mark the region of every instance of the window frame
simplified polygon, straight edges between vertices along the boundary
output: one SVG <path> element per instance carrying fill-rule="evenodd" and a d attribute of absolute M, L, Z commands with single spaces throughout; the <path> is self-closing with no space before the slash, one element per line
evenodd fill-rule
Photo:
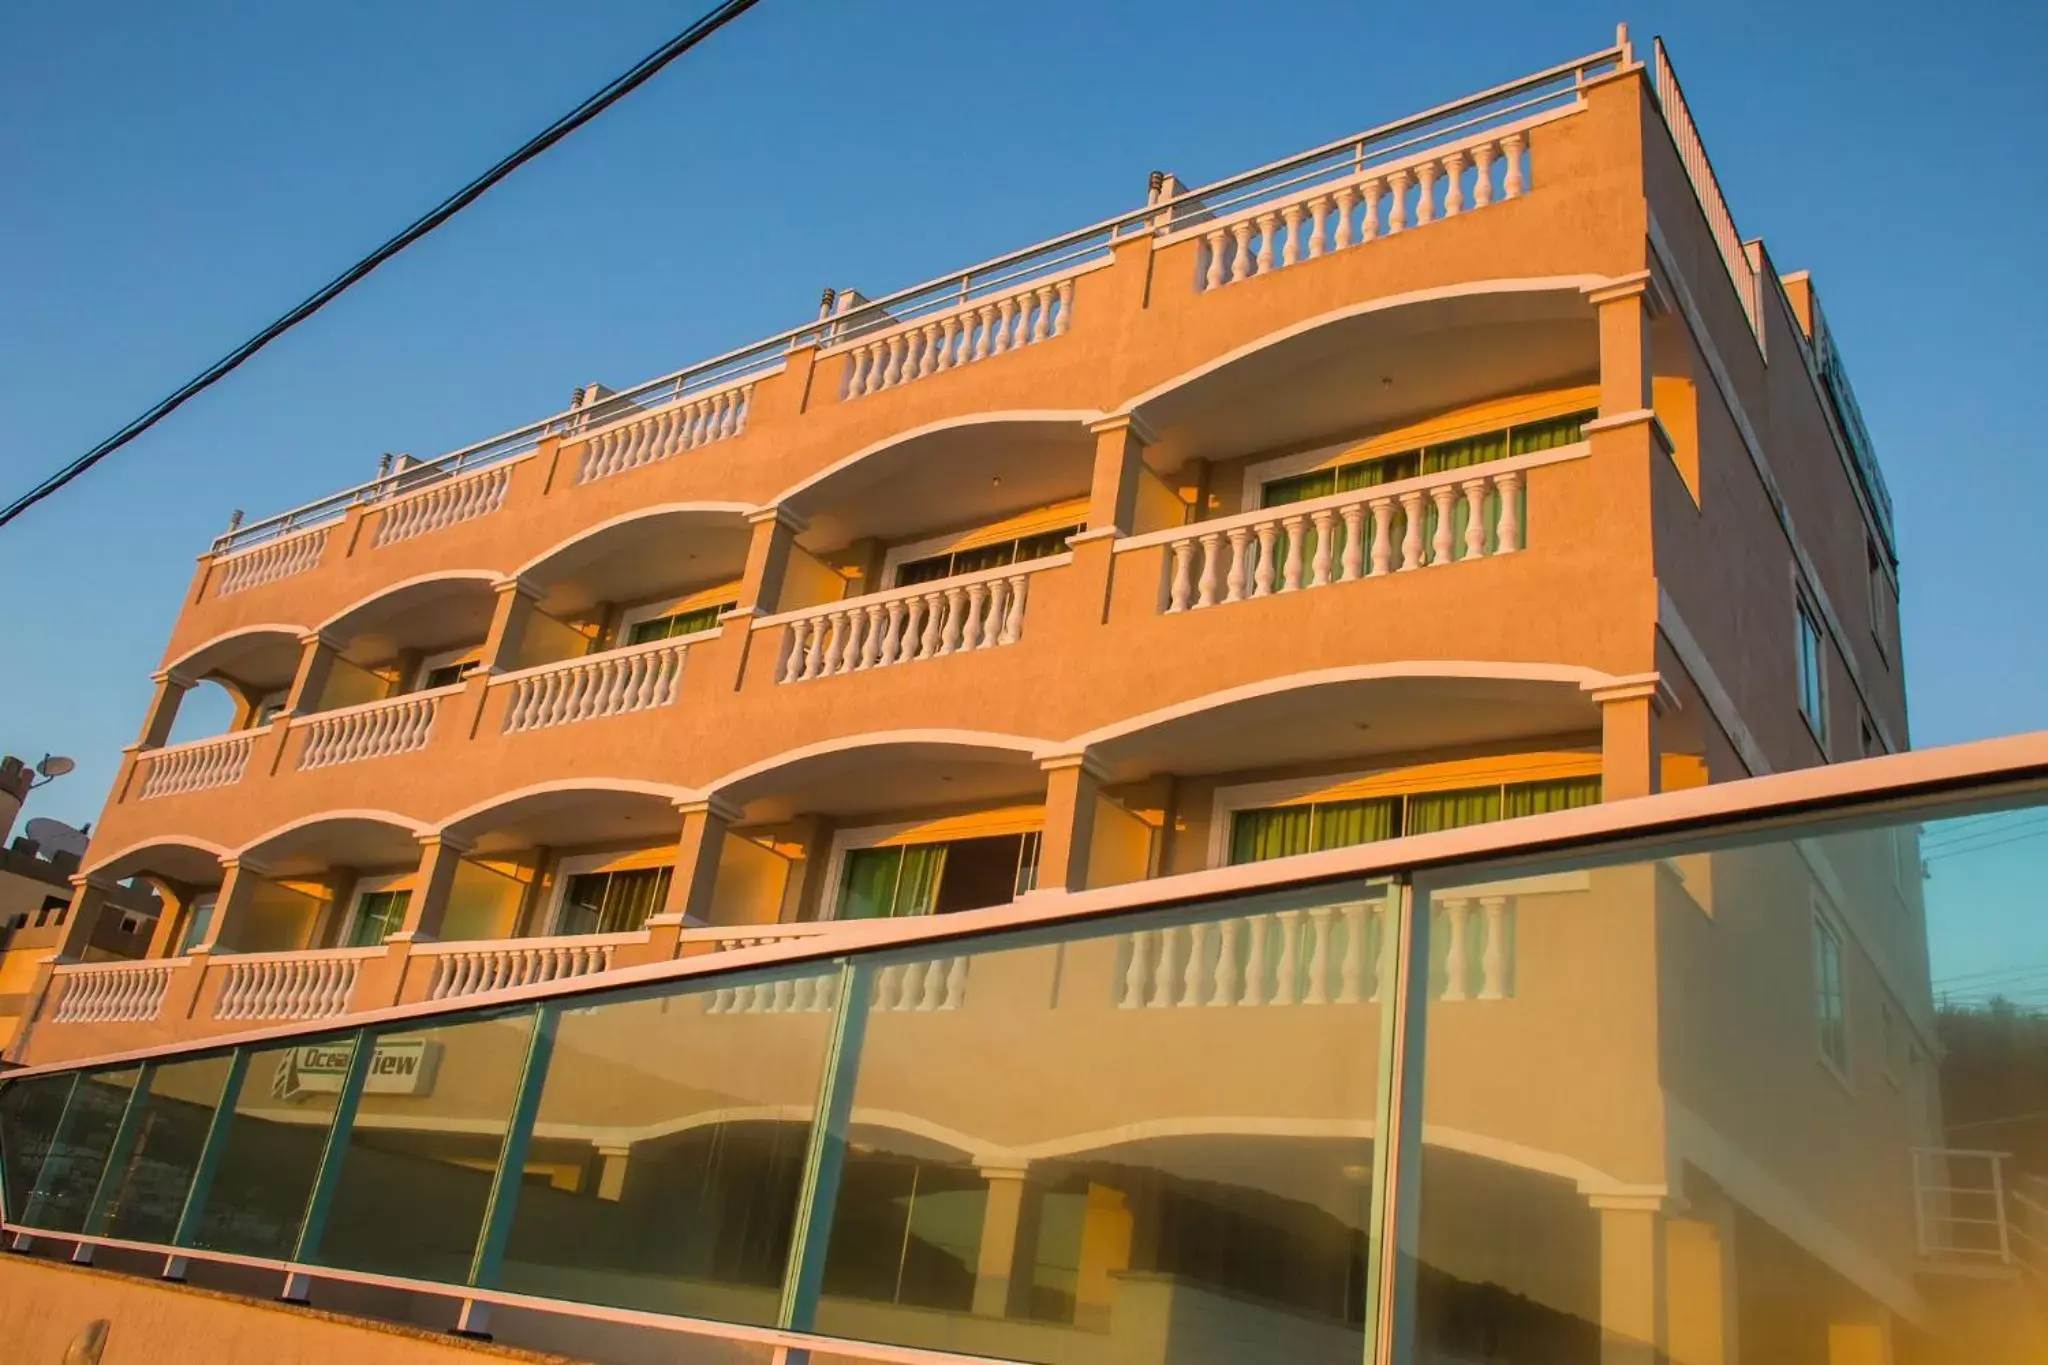
<path fill-rule="evenodd" d="M 1794 620 L 1795 708 L 1826 758 L 1832 756 L 1828 736 L 1828 636 L 1812 598 L 1802 589 L 1796 594 Z M 1809 699 L 1808 642 L 1811 646 L 1811 695 Z M 1810 699 L 1814 710 L 1809 711 Z"/>
<path fill-rule="evenodd" d="M 816 915 L 818 921 L 837 921 L 841 913 L 848 854 L 858 850 L 901 844 L 907 846 L 951 843 L 974 838 L 1039 834 L 1042 848 L 1045 807 L 1012 806 L 985 813 L 976 813 L 953 820 L 915 820 L 836 830 L 832 837 Z M 901 838 L 916 831 L 930 831 L 930 838 Z M 1034 887 L 1040 864 L 1034 857 Z"/>
<path fill-rule="evenodd" d="M 595 653 L 634 647 L 627 643 L 634 628 L 650 621 L 687 614 L 713 606 L 719 607 L 721 619 L 725 612 L 737 608 L 742 584 L 736 580 L 681 595 L 669 595 L 632 604 L 621 609 L 611 640 Z M 711 630 L 719 629 L 715 623 Z"/>
<path fill-rule="evenodd" d="M 1811 927 L 1809 953 L 1816 1052 L 1824 1068 L 1853 1093 L 1852 1073 L 1853 1061 L 1846 962 L 1849 935 L 1837 925 L 1817 892 L 1813 893 L 1810 906 Z M 1831 950 L 1833 972 L 1832 993 L 1823 979 L 1824 948 Z M 1831 1034 L 1839 1039 L 1839 1058 L 1830 1050 L 1829 1039 Z M 1831 1023 L 1827 1010 L 1831 993 L 1835 1015 Z"/>
<path fill-rule="evenodd" d="M 587 935 L 570 935 L 561 927 L 566 904 L 566 892 L 570 878 L 587 874 L 637 871 L 666 866 L 673 869 L 677 855 L 676 846 L 655 845 L 648 847 L 589 851 L 558 856 L 554 862 L 544 908 L 538 922 L 545 930 L 536 937 L 591 937 Z"/>
<path fill-rule="evenodd" d="M 350 891 L 348 907 L 335 936 L 336 947 L 346 948 L 353 935 L 363 911 L 363 902 L 370 897 L 402 892 L 408 897 L 407 907 L 409 910 L 409 897 L 417 889 L 412 885 L 417 874 L 408 872 L 359 877 Z M 382 938 L 376 945 L 355 945 L 363 947 L 382 946 Z"/>
<path fill-rule="evenodd" d="M 932 558 L 1029 539 L 1063 530 L 1070 536 L 1086 530 L 1088 501 L 1085 496 L 1052 503 L 966 529 L 905 542 L 886 548 L 873 591 L 893 591 L 899 570 L 905 565 Z"/>

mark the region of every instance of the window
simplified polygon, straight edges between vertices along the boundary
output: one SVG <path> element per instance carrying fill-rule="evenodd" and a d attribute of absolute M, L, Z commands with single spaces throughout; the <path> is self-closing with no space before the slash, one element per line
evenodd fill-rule
<path fill-rule="evenodd" d="M 1886 560 L 1875 539 L 1866 533 L 1866 562 L 1872 632 L 1881 654 L 1889 656 L 1892 641 L 1894 608 Z"/>
<path fill-rule="evenodd" d="M 1014 563 L 1020 563 L 1065 553 L 1068 538 L 1081 532 L 1085 526 L 1077 524 L 1048 531 L 908 561 L 897 566 L 894 586 L 901 587 L 930 582 Z"/>
<path fill-rule="evenodd" d="M 1813 948 L 1816 1010 L 1821 1054 L 1831 1067 L 1846 1079 L 1849 1067 L 1841 941 L 1837 932 L 1816 907 L 1813 920 Z"/>
<path fill-rule="evenodd" d="M 666 902 L 673 867 L 664 865 L 657 867 L 576 874 L 567 878 L 555 932 L 562 935 L 603 934 L 634 932 L 644 927 L 648 918 Z"/>
<path fill-rule="evenodd" d="M 351 948 L 373 947 L 382 943 L 390 934 L 397 933 L 403 925 L 410 892 L 402 889 L 365 891 L 357 896 L 344 941 L 340 946 Z"/>
<path fill-rule="evenodd" d="M 451 663 L 424 670 L 421 677 L 418 690 L 430 690 L 452 686 L 463 681 L 480 667 L 480 660 L 472 660 L 463 662 Z"/>
<path fill-rule="evenodd" d="M 1802 595 L 1796 608 L 1796 654 L 1798 701 L 1799 710 L 1825 752 L 1826 747 L 1825 676 L 1825 657 L 1822 633 L 1815 611 Z"/>
<path fill-rule="evenodd" d="M 736 608 L 738 603 L 734 600 L 638 621 L 629 626 L 625 643 L 630 646 L 666 639 L 696 634 L 716 628 L 722 614 Z"/>
<path fill-rule="evenodd" d="M 1033 888 L 1041 835 L 1034 831 L 939 842 L 849 849 L 845 858 L 836 917 L 843 919 L 885 918 L 951 912 L 1007 903 Z"/>
<path fill-rule="evenodd" d="M 210 895 L 194 901 L 190 907 L 185 928 L 180 943 L 179 954 L 184 956 L 207 937 L 218 897 Z"/>
<path fill-rule="evenodd" d="M 1597 416 L 1594 409 L 1507 427 L 1477 435 L 1369 457 L 1328 468 L 1263 483 L 1261 505 L 1274 507 L 1430 474 L 1463 468 L 1509 457 L 1568 445 L 1583 440 L 1583 425 Z"/>
<path fill-rule="evenodd" d="M 1596 775 L 1520 782 L 1471 788 L 1238 810 L 1232 813 L 1228 851 L 1231 865 L 1367 843 L 1408 834 L 1419 834 L 1597 804 L 1601 794 L 1601 779 Z"/>

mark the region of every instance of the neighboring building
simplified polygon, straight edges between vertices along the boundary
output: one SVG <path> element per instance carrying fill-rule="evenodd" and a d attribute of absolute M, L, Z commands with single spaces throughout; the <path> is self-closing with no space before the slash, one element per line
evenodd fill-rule
<path fill-rule="evenodd" d="M 43 850 L 26 835 L 8 840 L 35 774 L 19 757 L 0 757 L 0 1051 L 13 1044 L 23 1017 L 42 996 L 52 957 L 69 941 L 74 960 L 93 962 L 142 957 L 150 942 L 161 902 L 147 886 L 114 886 L 98 901 L 93 920 L 78 939 L 68 936 L 68 922 L 80 857 L 74 851 Z"/>
<path fill-rule="evenodd" d="M 563 415 L 226 534 L 202 558 L 83 872 L 71 924 L 132 877 L 167 898 L 144 962 L 92 964 L 78 930 L 14 1062 L 45 1063 L 550 982 L 808 935 L 864 941 L 845 921 L 973 910 L 1902 751 L 1908 744 L 1890 505 L 1812 284 L 1738 237 L 1660 47 L 1646 66 L 1626 46 L 1194 192 L 1160 175 L 1141 211 L 877 302 L 842 291 L 814 324 L 624 393 L 590 384 Z M 1585 1235 L 1524 1285 L 1474 1242 L 1426 1267 L 1421 1291 L 1456 1359 L 1572 1360 L 1586 1323 L 1662 1335 L 1663 1288 L 1616 1288 L 1671 1220 L 1674 1261 L 1731 1314 L 1736 1280 L 1843 1286 L 1787 1332 L 1876 1331 L 1914 1304 L 1911 1191 L 1862 1183 L 1940 1131 L 1926 1066 L 1856 1091 L 1843 999 L 1883 998 L 1903 1057 L 1933 1053 L 1924 925 L 1910 839 L 1886 834 L 1886 860 L 1812 880 L 1794 858 L 1686 859 L 1440 892 L 1431 993 L 1474 1076 L 1442 1087 L 1443 1125 L 1477 1135 L 1441 1173 Z M 842 1335 L 1030 1356 L 1038 1340 L 890 1326 L 859 1303 L 1088 1325 L 1150 1273 L 1211 1285 L 1206 1332 L 1281 1330 L 1230 1318 L 1231 1295 L 1278 1296 L 1299 1359 L 1348 1352 L 1363 1234 L 1301 1212 L 1316 1181 L 1371 1183 L 1371 1147 L 1228 1210 L 1202 1202 L 1227 1153 L 1131 1186 L 1040 1112 L 967 1161 L 935 1121 L 846 1176 L 878 1228 L 927 1181 L 976 1210 L 958 1229 L 944 1199 L 882 1280 L 827 1271 L 818 1325 Z M 1359 1079 L 1282 1063 L 1323 1052 L 1275 1010 L 1256 1038 L 1130 1033 L 1167 1006 L 1310 1002 L 1370 1008 L 1376 897 L 1008 960 L 936 959 L 877 988 L 901 1012 L 937 1011 L 993 1058 L 1023 1022 L 970 1004 L 1056 996 L 1067 971 L 1128 1010 L 1045 1034 L 1115 1058 L 1090 1132 L 1127 1131 L 1120 1110 L 1254 1066 L 1337 1135 Z M 533 1145 L 515 1177 L 557 1196 L 564 1230 L 629 1188 L 636 1144 L 665 1121 L 661 1093 Z M 454 1164 L 488 1172 L 500 1136 L 463 1107 L 517 1077 L 526 1035 L 486 1030 L 375 1064 L 441 1070 L 449 1133 L 491 1134 Z M 782 1243 L 738 1234 L 705 1254 L 731 1283 L 657 1310 L 771 1323 Z M 348 1053 L 286 1051 L 239 1111 L 252 1122 L 341 1089 Z M 784 1094 L 739 1050 L 688 1084 L 770 1107 L 809 1101 L 815 1065 Z M 1055 1219 L 1072 1245 L 1024 1287 L 985 1233 Z M 759 996 L 801 1053 L 836 1007 L 819 981 Z M 217 685 L 235 700 L 227 733 L 170 744 L 182 697 Z M 744 1151 L 767 1187 L 795 1181 L 803 1149 L 770 1132 Z M 588 1039 L 620 1096 L 639 1094 L 629 1031 Z M 1796 1122 L 1822 1146 L 1855 1137 L 1840 1180 L 1772 1124 Z M 1055 1201 L 1009 1165 L 1042 1148 L 1067 1157 Z M 1699 1038 L 1732 1029 L 1769 1056 L 1692 1055 L 1667 1025 Z M 411 1090 L 395 1083 L 362 1111 L 401 1131 Z M 1579 1098 L 1544 1110 L 1538 1082 L 1568 1060 Z M 470 1254 L 453 1243 L 394 1270 L 434 1279 Z M 1156 1286 L 1145 1311 L 1179 1323 L 1188 1301 Z M 300 1225 L 287 1219 L 259 1254 L 288 1259 Z M 923 1112 L 907 1067 L 889 1111 Z M 646 1047 L 682 1046 L 650 1015 Z M 1458 1339 L 1477 1314 L 1497 1344 Z"/>

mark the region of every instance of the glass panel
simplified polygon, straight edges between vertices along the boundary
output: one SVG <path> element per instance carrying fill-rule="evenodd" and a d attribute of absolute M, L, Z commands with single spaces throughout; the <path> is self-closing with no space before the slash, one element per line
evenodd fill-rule
<path fill-rule="evenodd" d="M 946 864 L 947 846 L 943 844 L 905 846 L 902 855 L 902 870 L 896 884 L 891 913 L 898 916 L 928 914 L 932 912 Z"/>
<path fill-rule="evenodd" d="M 1333 470 L 1324 470 L 1270 481 L 1262 484 L 1262 506 L 1270 508 L 1327 496 L 1337 491 L 1336 474 Z"/>
<path fill-rule="evenodd" d="M 896 576 L 896 586 L 907 586 L 940 580 L 950 575 L 952 556 L 940 555 L 924 559 L 900 564 Z"/>
<path fill-rule="evenodd" d="M 903 851 L 900 847 L 855 849 L 847 852 L 843 886 L 836 914 L 840 919 L 858 919 L 888 917 L 892 914 L 896 886 L 901 870 Z"/>
<path fill-rule="evenodd" d="M 699 633 L 716 627 L 722 614 L 738 605 L 736 601 L 713 605 L 637 622 L 629 630 L 626 644 L 638 645 L 654 641 Z"/>
<path fill-rule="evenodd" d="M 222 1149 L 208 1186 L 195 1200 L 193 1230 L 189 1240 L 197 1248 L 251 1256 L 288 1258 L 295 1248 L 354 1043 L 346 1036 L 251 1050 L 222 1139 Z"/>
<path fill-rule="evenodd" d="M 663 987 L 565 1012 L 558 1027 L 498 1288 L 644 1310 L 768 1325 L 776 1318 L 809 1135 L 836 1002 L 837 968 L 822 968 L 795 975 L 720 977 L 718 985 Z"/>
<path fill-rule="evenodd" d="M 58 1127 L 74 1082 L 73 1074 L 61 1073 L 17 1080 L 0 1087 L 0 1181 L 4 1181 L 6 1217 L 19 1222 L 24 1216 L 44 1160 L 56 1140 Z"/>
<path fill-rule="evenodd" d="M 1259 810 L 1244 810 L 1233 813 L 1231 831 L 1231 864 L 1242 864 L 1310 852 L 1313 823 L 1313 807 L 1305 805 Z"/>
<path fill-rule="evenodd" d="M 1415 794 L 1407 797 L 1405 827 L 1407 834 L 1422 834 L 1494 821 L 1501 818 L 1502 796 L 1499 787 Z"/>
<path fill-rule="evenodd" d="M 557 930 L 560 935 L 608 934 L 638 931 L 666 900 L 673 868 L 661 867 L 573 875 L 567 880 Z"/>
<path fill-rule="evenodd" d="M 1401 831 L 1401 800 L 1398 796 L 1316 804 L 1313 848 L 1320 851 L 1397 837 Z"/>
<path fill-rule="evenodd" d="M 22 1221 L 25 1225 L 55 1232 L 80 1232 L 102 1176 L 113 1140 L 138 1078 L 137 1069 L 83 1073 L 59 1124 L 28 1200 Z"/>
<path fill-rule="evenodd" d="M 1363 886 L 1127 920 L 1120 931 L 1003 937 L 965 955 L 903 959 L 875 968 L 851 1104 L 844 1169 L 832 1214 L 817 1328 L 832 1335 L 1029 1361 L 1356 1362 L 1363 1358 L 1362 1298 L 1377 1067 L 1376 960 L 1384 887 Z"/>
<path fill-rule="evenodd" d="M 1012 834 L 952 841 L 935 849 L 942 858 L 942 876 L 930 909 L 938 914 L 1008 903 L 1015 895 L 1025 835 Z"/>
<path fill-rule="evenodd" d="M 363 893 L 357 900 L 345 947 L 370 947 L 382 944 L 387 936 L 397 932 L 402 927 L 410 893 L 404 889 Z"/>
<path fill-rule="evenodd" d="M 1507 453 L 1507 432 L 1501 431 L 1433 445 L 1427 448 L 1422 454 L 1421 473 L 1431 473 L 1459 469 L 1503 458 Z"/>
<path fill-rule="evenodd" d="M 226 1054 L 158 1066 L 152 1072 L 123 1151 L 99 1192 L 99 1220 L 91 1230 L 118 1239 L 169 1244 L 174 1238 L 204 1143 L 230 1067 L 231 1057 Z"/>
<path fill-rule="evenodd" d="M 1015 562 L 1017 543 L 1013 540 L 954 552 L 952 559 L 951 572 L 956 575 L 970 573 L 985 569 L 1002 566 Z"/>
<path fill-rule="evenodd" d="M 1954 807 L 1937 822 L 1900 814 L 1809 820 L 1772 829 L 1437 875 L 1428 887 L 1431 970 L 1423 1057 L 1416 1358 L 1530 1365 L 1620 1358 L 1763 1365 L 1837 1360 L 1994 1359 L 1986 1333 L 2039 1329 L 2033 1274 L 2048 1271 L 2048 941 L 2038 891 L 2048 871 L 2048 802 L 2025 808 Z M 2006 1276 L 2012 1295 L 1962 1291 L 1985 1276 Z"/>
<path fill-rule="evenodd" d="M 1602 780 L 1598 775 L 1508 784 L 1503 791 L 1502 812 L 1503 818 L 1514 818 L 1598 804 L 1601 798 Z"/>
<path fill-rule="evenodd" d="M 458 1283 L 467 1279 L 515 1092 L 527 1055 L 533 1012 L 528 1010 L 439 1027 L 378 1032 L 361 1104 L 347 1138 L 331 1210 L 313 1259 L 324 1265 Z"/>
<path fill-rule="evenodd" d="M 1519 425 L 1513 428 L 1510 435 L 1509 454 L 1530 453 L 1576 443 L 1584 439 L 1583 425 L 1597 416 L 1597 410 L 1586 411 Z"/>

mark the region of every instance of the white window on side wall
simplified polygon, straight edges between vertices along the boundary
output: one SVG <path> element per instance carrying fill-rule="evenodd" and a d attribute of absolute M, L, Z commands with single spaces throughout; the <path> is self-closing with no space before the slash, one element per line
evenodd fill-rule
<path fill-rule="evenodd" d="M 1846 1081 L 1849 1073 L 1849 1049 L 1846 1014 L 1842 943 L 1840 935 L 1816 904 L 1812 921 L 1812 947 L 1816 1017 L 1820 1052 L 1830 1067 Z"/>
<path fill-rule="evenodd" d="M 1798 599 L 1795 617 L 1795 633 L 1797 701 L 1800 713 L 1825 753 L 1827 749 L 1825 643 L 1817 612 L 1803 595 Z"/>

